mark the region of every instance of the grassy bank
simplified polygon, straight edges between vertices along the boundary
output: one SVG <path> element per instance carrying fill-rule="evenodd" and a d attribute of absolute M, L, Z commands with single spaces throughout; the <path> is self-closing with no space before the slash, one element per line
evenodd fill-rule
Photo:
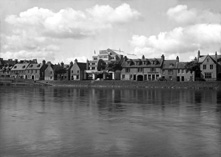
<path fill-rule="evenodd" d="M 172 82 L 148 81 L 118 81 L 114 80 L 96 81 L 92 81 L 86 80 L 88 81 L 41 81 L 41 83 L 44 83 L 48 85 L 54 86 L 73 87 L 91 87 L 110 88 L 174 88 L 193 89 L 212 89 L 221 90 L 221 82 L 176 82 Z"/>

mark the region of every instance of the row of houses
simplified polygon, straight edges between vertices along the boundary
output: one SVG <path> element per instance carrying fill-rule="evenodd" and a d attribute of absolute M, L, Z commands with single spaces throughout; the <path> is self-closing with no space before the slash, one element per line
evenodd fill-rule
<path fill-rule="evenodd" d="M 142 58 L 134 59 L 130 59 L 123 55 L 122 55 L 120 50 L 107 49 L 99 51 L 98 55 L 93 55 L 92 60 L 88 60 L 84 63 L 76 60 L 67 65 L 63 63 L 59 64 L 53 64 L 50 62 L 42 61 L 42 63 L 37 63 L 37 60 L 23 60 L 19 62 L 16 60 L 4 61 L 1 57 L 0 62 L 0 77 L 10 77 L 26 79 L 39 80 L 86 80 L 105 79 L 124 80 L 147 81 L 165 80 L 170 81 L 193 81 L 201 79 L 208 81 L 215 81 L 221 79 L 221 55 L 218 55 L 216 51 L 214 55 L 201 55 L 199 50 L 197 56 L 193 62 L 198 68 L 198 73 L 196 70 L 192 70 L 187 66 L 192 62 L 180 62 L 178 55 L 174 60 L 167 60 L 163 54 L 160 58 L 147 58 L 143 55 Z"/>

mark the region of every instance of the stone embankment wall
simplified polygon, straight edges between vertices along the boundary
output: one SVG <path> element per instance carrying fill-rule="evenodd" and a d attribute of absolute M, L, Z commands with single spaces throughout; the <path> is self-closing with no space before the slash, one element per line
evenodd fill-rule
<path fill-rule="evenodd" d="M 194 81 L 196 82 L 183 82 L 157 81 L 130 81 L 110 80 L 104 80 L 96 81 L 92 80 L 76 81 L 58 81 L 60 80 L 52 81 L 44 81 L 46 80 L 41 81 L 37 81 L 20 79 L 12 79 L 8 78 L 10 79 L 0 79 L 0 85 L 18 85 L 45 86 L 52 86 L 73 87 L 84 87 L 105 88 L 171 88 L 178 89 L 176 88 L 187 89 L 212 89 L 221 90 L 221 83 L 220 81 L 206 82 Z"/>
<path fill-rule="evenodd" d="M 215 82 L 171 82 L 149 81 L 118 81 L 114 80 L 110 81 L 106 80 L 102 81 L 90 81 L 86 80 L 88 81 L 53 81 L 47 82 L 45 81 L 43 82 L 49 85 L 55 86 L 74 87 L 91 87 L 110 88 L 174 88 L 193 89 L 221 89 L 221 82 L 213 81 Z"/>

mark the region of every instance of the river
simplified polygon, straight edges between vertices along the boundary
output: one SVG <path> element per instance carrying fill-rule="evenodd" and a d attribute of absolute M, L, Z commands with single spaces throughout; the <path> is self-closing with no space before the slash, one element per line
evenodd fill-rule
<path fill-rule="evenodd" d="M 34 156 L 45 157 L 67 156 L 78 157 L 141 157 L 149 156 L 176 157 L 196 157 L 221 156 L 221 91 L 211 90 L 166 89 L 117 89 L 95 88 L 73 88 L 51 87 L 32 87 L 0 86 L 0 157 L 30 157 Z"/>

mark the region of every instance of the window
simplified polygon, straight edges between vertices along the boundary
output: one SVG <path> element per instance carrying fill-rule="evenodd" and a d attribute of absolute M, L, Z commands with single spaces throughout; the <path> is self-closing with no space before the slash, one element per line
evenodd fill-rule
<path fill-rule="evenodd" d="M 213 69 L 213 65 L 210 65 L 210 69 Z"/>
<path fill-rule="evenodd" d="M 76 79 L 79 79 L 79 75 L 76 75 Z"/>
<path fill-rule="evenodd" d="M 122 78 L 123 79 L 125 79 L 125 75 L 123 73 Z"/>
<path fill-rule="evenodd" d="M 131 69 L 127 68 L 126 67 L 125 72 L 130 72 L 130 70 Z"/>
<path fill-rule="evenodd" d="M 178 69 L 178 73 L 180 73 L 180 69 Z"/>
<path fill-rule="evenodd" d="M 147 75 L 144 75 L 144 80 L 147 80 Z"/>
<path fill-rule="evenodd" d="M 77 70 L 77 73 L 79 73 L 79 70 Z"/>
<path fill-rule="evenodd" d="M 206 69 L 206 65 L 203 65 L 203 69 Z"/>
<path fill-rule="evenodd" d="M 148 75 L 148 80 L 151 80 L 151 75 Z"/>
<path fill-rule="evenodd" d="M 209 62 L 209 58 L 207 58 L 207 62 Z"/>
<path fill-rule="evenodd" d="M 91 67 L 92 70 L 95 70 L 95 67 Z"/>
<path fill-rule="evenodd" d="M 143 68 L 138 68 L 138 72 L 143 72 Z"/>
<path fill-rule="evenodd" d="M 50 71 L 50 74 L 52 74 L 52 71 Z"/>
<path fill-rule="evenodd" d="M 205 73 L 205 78 L 207 79 L 212 78 L 212 73 Z"/>
<path fill-rule="evenodd" d="M 151 72 L 156 72 L 156 68 L 151 68 L 151 70 L 150 68 Z"/>
<path fill-rule="evenodd" d="M 165 74 L 165 70 L 163 68 L 162 73 L 163 74 Z"/>
<path fill-rule="evenodd" d="M 169 75 L 173 75 L 173 70 L 169 69 L 171 70 L 168 70 L 168 73 Z"/>
<path fill-rule="evenodd" d="M 169 79 L 172 80 L 172 76 L 169 76 Z"/>

